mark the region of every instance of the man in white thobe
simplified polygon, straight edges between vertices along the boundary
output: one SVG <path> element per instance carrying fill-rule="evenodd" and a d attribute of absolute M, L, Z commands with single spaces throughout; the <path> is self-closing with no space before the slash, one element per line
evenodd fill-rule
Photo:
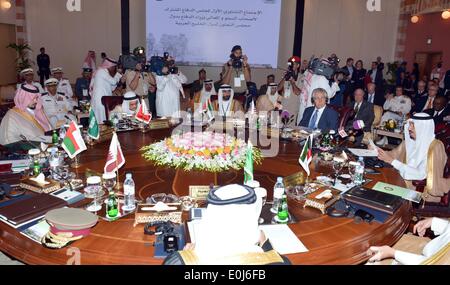
<path fill-rule="evenodd" d="M 176 74 L 169 74 L 169 68 L 165 66 L 162 71 L 163 75 L 162 76 L 156 75 L 157 92 L 156 97 L 156 109 L 158 117 L 180 117 L 180 92 L 182 95 L 184 99 L 185 97 L 183 89 L 183 84 L 187 84 L 187 77 L 180 71 Z"/>
<path fill-rule="evenodd" d="M 110 120 L 112 120 L 115 116 L 120 120 L 125 118 L 126 117 L 134 117 L 140 106 L 140 100 L 136 93 L 132 91 L 129 91 L 124 94 L 124 100 L 122 104 L 121 105 L 117 105 L 110 113 Z"/>
<path fill-rule="evenodd" d="M 22 141 L 22 136 L 31 141 L 43 141 L 44 133 L 52 129 L 50 124 L 44 113 L 42 103 L 41 94 L 38 88 L 32 85 L 23 84 L 17 91 L 14 99 L 15 107 L 9 110 L 2 120 L 0 127 L 0 145 L 7 145 Z"/>
<path fill-rule="evenodd" d="M 92 93 L 91 105 L 94 111 L 97 121 L 101 124 L 107 120 L 105 112 L 105 108 L 101 101 L 103 96 L 112 96 L 113 92 L 117 87 L 118 83 L 122 81 L 122 77 L 120 73 L 117 72 L 117 62 L 114 61 L 108 58 L 107 57 L 103 63 L 95 73 L 91 82 L 91 95 Z"/>
<path fill-rule="evenodd" d="M 437 237 L 430 241 L 421 249 L 417 250 L 422 252 L 422 254 L 415 254 L 398 249 L 387 246 L 377 247 L 370 247 L 368 254 L 372 256 L 369 262 L 377 262 L 385 259 L 394 258 L 396 262 L 405 265 L 420 265 L 428 259 L 436 255 L 440 252 L 444 255 L 448 254 L 450 241 L 450 222 L 447 220 L 436 218 L 428 218 L 417 223 L 412 230 L 420 236 L 417 237 L 406 235 L 399 241 L 398 245 L 403 244 L 407 247 L 417 249 L 423 241 L 427 229 L 431 228 L 431 229 Z"/>
<path fill-rule="evenodd" d="M 76 118 L 73 113 L 73 104 L 70 98 L 63 93 L 57 91 L 59 81 L 55 78 L 51 78 L 45 81 L 46 92 L 42 94 L 43 108 L 45 113 L 51 124 L 53 129 L 57 129 L 71 121 L 76 121 Z"/>

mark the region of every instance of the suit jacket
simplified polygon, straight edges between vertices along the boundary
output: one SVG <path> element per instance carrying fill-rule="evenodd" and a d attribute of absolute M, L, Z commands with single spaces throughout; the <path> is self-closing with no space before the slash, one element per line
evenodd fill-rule
<path fill-rule="evenodd" d="M 383 84 L 383 75 L 382 71 L 378 70 L 377 69 L 377 73 L 375 78 L 375 82 L 371 82 L 375 84 L 377 85 L 375 86 L 382 86 Z M 373 70 L 369 70 L 367 74 L 371 77 L 372 76 Z"/>
<path fill-rule="evenodd" d="M 427 94 L 427 96 L 423 96 L 417 99 L 416 104 L 414 110 L 414 112 L 421 113 L 428 101 L 429 97 Z"/>
<path fill-rule="evenodd" d="M 359 120 L 363 120 L 365 125 L 364 132 L 371 132 L 372 129 L 372 125 L 375 118 L 374 109 L 374 105 L 366 101 L 364 101 L 361 106 L 359 111 L 347 124 L 346 128 L 352 128 L 353 122 Z M 351 102 L 346 106 L 352 109 L 354 109 L 355 103 L 356 102 Z"/>
<path fill-rule="evenodd" d="M 439 124 L 444 122 L 444 118 L 450 115 L 450 108 L 448 105 L 442 112 L 441 114 L 435 117 L 434 118 L 435 110 L 433 109 L 428 109 L 423 112 L 426 113 L 433 117 L 433 119 L 435 123 L 435 125 Z"/>
<path fill-rule="evenodd" d="M 331 108 L 327 106 L 326 106 L 323 112 L 318 124 L 318 128 L 324 132 L 329 132 L 327 131 L 333 130 L 337 131 L 339 127 L 339 114 Z M 312 116 L 315 110 L 315 107 L 310 107 L 305 110 L 305 111 L 302 119 L 300 123 L 300 126 L 304 127 L 308 127 Z"/>
<path fill-rule="evenodd" d="M 383 107 L 384 104 L 386 100 L 384 96 L 384 92 L 376 90 L 375 93 L 373 105 L 375 105 Z M 369 97 L 368 93 L 366 92 L 365 98 L 364 96 L 365 101 L 368 101 Z"/>

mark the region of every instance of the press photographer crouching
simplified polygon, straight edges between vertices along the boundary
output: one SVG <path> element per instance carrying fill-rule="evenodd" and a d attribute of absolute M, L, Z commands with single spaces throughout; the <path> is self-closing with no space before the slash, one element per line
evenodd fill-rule
<path fill-rule="evenodd" d="M 132 91 L 138 96 L 140 100 L 144 100 L 148 107 L 150 102 L 148 98 L 149 94 L 149 89 L 151 85 L 155 85 L 156 81 L 147 64 L 145 49 L 140 46 L 133 51 L 133 55 L 122 57 L 121 61 L 125 70 L 126 86 L 126 92 Z"/>
<path fill-rule="evenodd" d="M 243 95 L 247 90 L 247 83 L 251 81 L 251 71 L 247 56 L 243 54 L 241 46 L 237 45 L 233 47 L 231 52 L 230 59 L 224 66 L 222 71 L 223 75 L 222 83 L 224 84 L 231 85 L 236 93 L 236 95 Z"/>
<path fill-rule="evenodd" d="M 168 53 L 164 53 L 164 58 L 152 58 L 151 68 L 156 74 L 156 84 L 157 88 L 156 99 L 156 112 L 159 117 L 180 117 L 180 92 L 185 100 L 186 99 L 182 85 L 187 83 L 187 77 L 176 67 L 174 58 L 172 58 Z"/>

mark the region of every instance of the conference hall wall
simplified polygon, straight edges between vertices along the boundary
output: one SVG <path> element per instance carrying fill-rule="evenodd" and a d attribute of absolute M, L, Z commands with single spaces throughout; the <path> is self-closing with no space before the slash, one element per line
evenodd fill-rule
<path fill-rule="evenodd" d="M 82 12 L 67 12 L 66 1 L 56 0 L 35 0 L 26 2 L 27 24 L 29 41 L 34 49 L 33 59 L 41 46 L 45 46 L 52 59 L 52 66 L 64 66 L 68 78 L 73 82 L 80 73 L 83 60 L 88 50 L 92 49 L 97 51 L 98 57 L 102 51 L 115 58 L 119 57 L 121 50 L 121 25 L 120 0 L 110 0 L 82 1 Z M 388 61 L 393 59 L 400 0 L 382 1 L 382 11 L 370 13 L 366 9 L 366 0 L 306 0 L 302 58 L 309 58 L 312 54 L 327 55 L 335 51 L 343 60 L 350 55 L 368 62 L 378 55 Z M 296 0 L 282 0 L 278 61 L 278 68 L 285 68 L 285 61 L 292 53 L 294 43 Z M 131 0 L 130 5 L 130 46 L 146 45 L 146 0 Z M 268 69 L 254 69 L 252 78 L 258 85 L 264 83 L 266 75 L 274 72 L 279 80 L 283 71 Z M 199 67 L 181 67 L 182 71 L 187 75 L 190 81 L 196 80 Z M 218 79 L 220 71 L 219 67 L 205 67 L 212 79 Z M 229 55 L 224 54 L 224 63 Z M 261 31 L 260 37 L 264 37 L 264 31 Z M 230 49 L 236 43 L 229 43 Z"/>

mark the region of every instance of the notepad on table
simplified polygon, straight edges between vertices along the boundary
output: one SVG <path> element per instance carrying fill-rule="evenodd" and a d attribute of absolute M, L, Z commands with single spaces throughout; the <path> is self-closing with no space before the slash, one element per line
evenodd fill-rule
<path fill-rule="evenodd" d="M 264 233 L 269 240 L 273 247 L 278 253 L 283 255 L 287 254 L 291 254 L 307 252 L 309 251 L 287 225 L 281 224 L 283 225 L 270 225 L 260 226 L 260 228 Z"/>

